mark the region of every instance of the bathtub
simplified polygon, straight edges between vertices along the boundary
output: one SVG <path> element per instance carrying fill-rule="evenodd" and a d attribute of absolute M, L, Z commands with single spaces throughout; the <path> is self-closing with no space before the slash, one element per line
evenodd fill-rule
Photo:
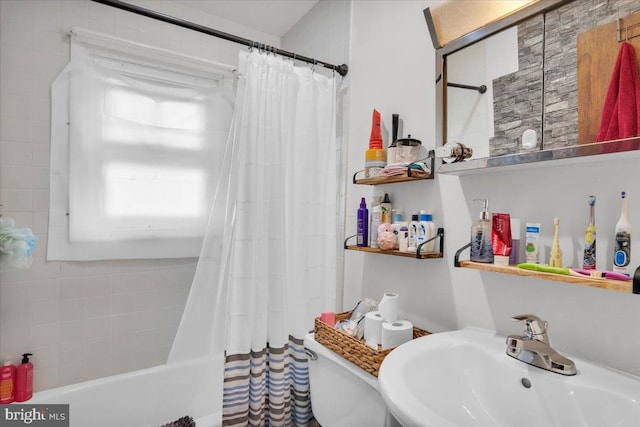
<path fill-rule="evenodd" d="M 64 403 L 70 405 L 70 427 L 157 427 L 187 415 L 192 416 L 196 421 L 197 427 L 221 427 L 222 389 L 222 355 L 216 360 L 205 358 L 168 364 L 35 393 L 32 399 L 23 403 L 44 404 Z"/>

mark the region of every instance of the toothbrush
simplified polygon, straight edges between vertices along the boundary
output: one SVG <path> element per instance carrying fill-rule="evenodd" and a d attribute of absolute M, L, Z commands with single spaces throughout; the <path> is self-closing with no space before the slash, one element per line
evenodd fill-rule
<path fill-rule="evenodd" d="M 560 221 L 559 218 L 554 218 L 554 238 L 551 250 L 549 264 L 552 267 L 562 267 L 562 257 L 559 242 L 559 234 L 558 236 L 559 229 L 559 225 Z"/>
<path fill-rule="evenodd" d="M 570 268 L 570 275 L 582 277 L 600 278 L 605 279 L 625 281 L 632 280 L 629 276 L 611 271 L 607 271 L 589 270 L 584 269 Z"/>

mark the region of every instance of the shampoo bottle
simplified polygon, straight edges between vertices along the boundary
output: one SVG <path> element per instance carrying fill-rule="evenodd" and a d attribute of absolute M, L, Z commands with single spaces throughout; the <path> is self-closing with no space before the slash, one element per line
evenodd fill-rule
<path fill-rule="evenodd" d="M 417 243 L 420 223 L 419 225 L 419 215 L 417 212 L 413 212 L 409 227 L 408 250 L 411 252 L 415 252 L 417 248 Z"/>
<path fill-rule="evenodd" d="M 392 225 L 392 229 L 396 237 L 396 244 L 395 248 L 398 249 L 399 247 L 399 233 L 400 229 L 403 225 L 406 226 L 406 222 L 403 222 L 403 212 L 400 210 L 394 210 L 394 219 Z"/>
<path fill-rule="evenodd" d="M 372 248 L 378 248 L 377 238 L 378 236 L 378 227 L 382 224 L 383 212 L 379 196 L 374 196 L 372 203 L 371 216 L 370 233 L 370 237 L 369 241 Z"/>
<path fill-rule="evenodd" d="M 629 275 L 629 270 L 631 243 L 631 225 L 628 218 L 628 197 L 624 191 L 621 195 L 622 200 L 621 215 L 615 227 L 614 260 L 613 271 L 622 274 Z"/>
<path fill-rule="evenodd" d="M 28 400 L 32 397 L 33 391 L 33 365 L 29 360 L 29 356 L 33 355 L 30 353 L 23 353 L 22 363 L 16 368 L 16 378 L 15 401 L 18 402 L 23 402 Z"/>
<path fill-rule="evenodd" d="M 419 217 L 419 229 L 417 242 L 417 246 L 425 242 L 431 238 L 435 236 L 435 225 L 432 221 L 432 215 L 425 210 L 421 210 Z M 431 241 L 423 246 L 421 250 L 423 252 L 433 252 L 435 242 Z"/>
<path fill-rule="evenodd" d="M 16 367 L 12 364 L 10 360 L 5 360 L 1 369 L 0 367 L 0 404 L 9 404 L 15 400 Z"/>
<path fill-rule="evenodd" d="M 382 223 L 387 223 L 391 224 L 392 222 L 392 206 L 388 193 L 384 193 L 384 196 L 381 202 L 382 214 Z"/>
<path fill-rule="evenodd" d="M 483 207 L 478 220 L 472 224 L 471 233 L 471 239 L 470 260 L 475 262 L 488 263 L 493 263 L 494 259 L 491 236 L 492 234 L 492 230 L 491 221 L 488 210 L 488 199 L 474 199 L 474 200 L 483 202 Z"/>
<path fill-rule="evenodd" d="M 583 269 L 588 270 L 596 270 L 596 237 L 595 214 L 595 204 L 596 200 L 595 196 L 589 196 L 588 202 L 589 208 L 589 219 L 585 234 L 585 243 L 583 257 Z"/>
<path fill-rule="evenodd" d="M 366 206 L 366 202 L 364 196 L 360 203 L 360 207 L 357 212 L 357 246 L 364 247 L 368 247 L 368 210 Z"/>

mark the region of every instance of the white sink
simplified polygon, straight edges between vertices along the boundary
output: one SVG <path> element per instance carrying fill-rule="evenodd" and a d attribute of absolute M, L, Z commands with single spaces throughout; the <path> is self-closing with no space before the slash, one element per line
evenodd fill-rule
<path fill-rule="evenodd" d="M 458 331 L 434 334 L 411 341 L 392 351 L 382 363 L 378 377 L 381 394 L 391 413 L 405 427 L 501 426 L 508 427 L 562 427 L 583 426 L 604 427 L 640 426 L 640 378 L 569 356 L 575 362 L 578 373 L 574 376 L 563 376 L 526 364 L 506 355 L 505 338 L 484 330 L 465 329 Z"/>

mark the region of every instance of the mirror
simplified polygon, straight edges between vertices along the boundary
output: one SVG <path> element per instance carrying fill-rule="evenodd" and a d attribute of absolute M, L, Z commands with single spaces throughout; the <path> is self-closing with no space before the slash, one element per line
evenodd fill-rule
<path fill-rule="evenodd" d="M 494 166 L 508 165 L 640 148 L 638 137 L 623 144 L 611 141 L 595 143 L 609 81 L 622 41 L 638 37 L 636 45 L 640 49 L 640 28 L 636 29 L 635 22 L 640 27 L 640 16 L 633 22 L 630 16 L 638 6 L 627 0 L 615 2 L 606 0 L 559 0 L 533 3 L 528 7 L 437 49 L 442 69 L 441 142 L 460 142 L 474 149 L 472 160 L 442 165 L 439 172 L 449 172 Z M 486 85 L 486 93 L 477 89 Z M 429 21 L 427 8 L 425 15 Z"/>

